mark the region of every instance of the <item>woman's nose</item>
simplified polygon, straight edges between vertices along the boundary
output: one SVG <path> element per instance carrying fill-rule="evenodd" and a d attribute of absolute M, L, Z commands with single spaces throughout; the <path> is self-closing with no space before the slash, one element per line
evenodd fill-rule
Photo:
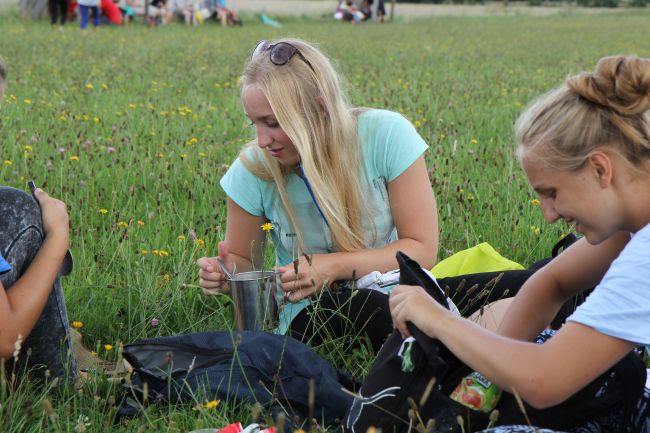
<path fill-rule="evenodd" d="M 273 141 L 273 140 L 267 129 L 263 127 L 262 127 L 257 126 L 257 137 L 258 145 L 262 148 L 268 147 Z"/>
<path fill-rule="evenodd" d="M 560 215 L 555 209 L 554 204 L 547 201 L 541 200 L 541 205 L 543 213 L 545 220 L 549 223 L 553 223 L 560 219 Z"/>

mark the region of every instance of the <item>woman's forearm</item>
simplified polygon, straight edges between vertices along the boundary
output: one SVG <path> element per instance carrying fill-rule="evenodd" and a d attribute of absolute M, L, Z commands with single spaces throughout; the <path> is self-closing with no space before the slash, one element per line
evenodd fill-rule
<path fill-rule="evenodd" d="M 412 259 L 416 261 L 424 268 L 428 269 L 432 268 L 435 263 L 437 254 L 437 242 L 431 241 L 423 242 L 412 239 L 400 239 L 395 242 L 380 248 L 374 249 L 369 249 L 353 252 L 339 252 L 330 254 L 334 260 L 335 268 L 335 280 L 347 280 L 360 277 L 374 271 L 386 272 L 397 268 L 396 253 L 401 250 Z"/>
<path fill-rule="evenodd" d="M 522 288 L 508 309 L 499 326 L 497 331 L 500 335 L 519 340 L 532 341 L 539 332 L 548 327 L 566 299 L 564 294 L 556 290 L 553 284 L 548 284 L 543 273 L 533 274 Z"/>

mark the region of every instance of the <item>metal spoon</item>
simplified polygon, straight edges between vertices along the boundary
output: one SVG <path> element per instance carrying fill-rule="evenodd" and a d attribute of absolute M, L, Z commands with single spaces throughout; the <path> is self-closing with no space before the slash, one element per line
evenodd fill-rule
<path fill-rule="evenodd" d="M 222 271 L 226 274 L 227 278 L 231 281 L 234 280 L 234 276 L 232 272 L 230 272 L 225 262 L 218 256 L 217 255 L 216 260 L 217 262 Z"/>

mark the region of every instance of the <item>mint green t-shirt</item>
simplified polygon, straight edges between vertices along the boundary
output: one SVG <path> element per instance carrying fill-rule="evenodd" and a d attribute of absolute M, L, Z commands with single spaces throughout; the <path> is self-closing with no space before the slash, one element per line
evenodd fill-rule
<path fill-rule="evenodd" d="M 366 182 L 362 187 L 362 194 L 372 210 L 372 221 L 364 225 L 369 249 L 382 247 L 397 240 L 397 233 L 391 212 L 388 194 L 388 184 L 400 175 L 418 159 L 428 147 L 409 121 L 399 114 L 384 110 L 370 110 L 360 114 L 358 121 L 358 136 L 363 148 L 363 156 Z M 298 255 L 295 233 L 284 211 L 275 183 L 265 181 L 255 176 L 237 159 L 222 178 L 220 183 L 226 194 L 245 211 L 256 216 L 263 216 L 274 226 L 270 233 L 276 252 L 276 266 L 289 265 Z M 304 235 L 306 254 L 330 253 L 335 251 L 330 231 L 304 181 L 297 174 L 289 174 L 287 181 L 287 191 Z M 304 300 L 293 304 L 286 302 L 279 292 L 280 318 L 279 333 L 285 333 L 294 317 L 309 304 Z"/>

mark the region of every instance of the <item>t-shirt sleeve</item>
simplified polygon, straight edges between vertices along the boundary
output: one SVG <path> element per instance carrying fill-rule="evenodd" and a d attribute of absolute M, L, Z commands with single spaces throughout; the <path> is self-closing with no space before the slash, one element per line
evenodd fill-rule
<path fill-rule="evenodd" d="M 262 186 L 263 181 L 251 173 L 243 164 L 238 157 L 219 182 L 227 196 L 231 199 L 247 212 L 256 216 L 264 216 Z"/>
<path fill-rule="evenodd" d="M 635 343 L 650 346 L 650 298 L 648 294 L 650 287 L 650 224 L 634 236 L 626 246 L 619 256 L 612 264 L 600 283 L 587 298 L 567 320 L 577 322 L 593 328 L 601 333 Z"/>
<path fill-rule="evenodd" d="M 3 274 L 10 271 L 12 269 L 8 262 L 6 261 L 2 255 L 0 255 L 0 274 Z"/>
<path fill-rule="evenodd" d="M 364 151 L 368 154 L 366 156 L 370 161 L 374 161 L 376 172 L 384 176 L 390 182 L 399 176 L 415 162 L 424 152 L 428 148 L 427 144 L 408 120 L 400 114 L 384 110 L 373 110 L 361 116 L 368 116 L 363 121 L 361 128 L 362 139 L 364 135 L 367 141 Z"/>

